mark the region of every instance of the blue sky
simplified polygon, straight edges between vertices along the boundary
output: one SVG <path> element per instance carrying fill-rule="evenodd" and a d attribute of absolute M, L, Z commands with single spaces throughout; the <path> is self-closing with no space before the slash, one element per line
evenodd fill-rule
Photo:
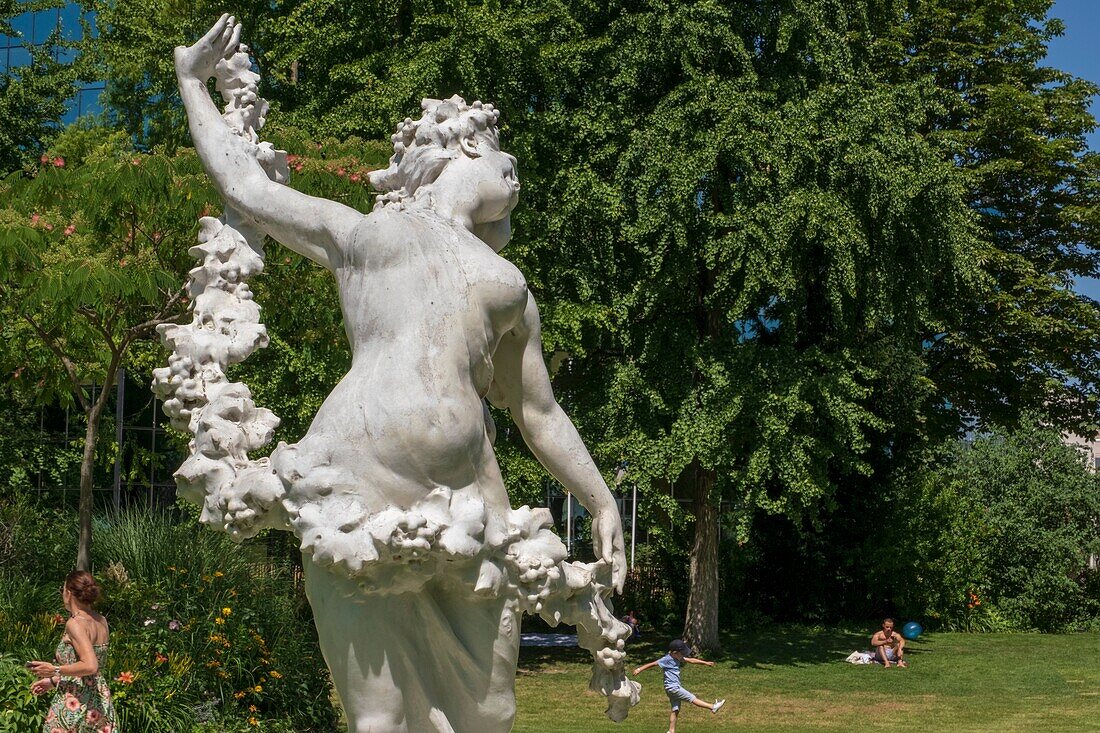
<path fill-rule="evenodd" d="M 1067 29 L 1062 37 L 1054 39 L 1050 45 L 1047 64 L 1100 85 L 1100 5 L 1100 0 L 1056 0 L 1050 15 L 1064 21 Z M 1078 283 L 1078 291 L 1100 301 L 1100 280 L 1090 279 Z M 1089 140 L 1091 149 L 1100 149 L 1100 132 L 1094 131 Z M 1100 108 L 1094 99 L 1093 114 L 1100 114 Z"/>

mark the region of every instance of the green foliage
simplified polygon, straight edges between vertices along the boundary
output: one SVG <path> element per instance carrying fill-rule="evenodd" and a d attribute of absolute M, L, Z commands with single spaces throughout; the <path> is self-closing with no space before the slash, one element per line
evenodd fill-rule
<path fill-rule="evenodd" d="M 66 102 L 77 93 L 77 80 L 82 78 L 81 65 L 59 61 L 59 54 L 66 54 L 74 45 L 62 40 L 55 30 L 43 44 L 35 45 L 28 39 L 23 39 L 23 47 L 28 51 L 31 60 L 29 66 L 7 67 L 0 73 L 0 175 L 30 164 L 43 154 L 60 129 L 60 120 L 66 109 Z M 17 37 L 9 22 L 17 15 L 29 11 L 58 7 L 63 4 L 58 0 L 33 0 L 29 2 L 0 2 L 0 33 Z"/>
<path fill-rule="evenodd" d="M 177 517 L 141 509 L 96 519 L 95 567 L 105 594 L 98 607 L 111 623 L 110 653 L 104 669 L 126 731 L 184 731 L 201 722 L 222 726 L 216 730 L 243 730 L 251 720 L 278 719 L 294 730 L 331 733 L 336 724 L 327 672 L 318 648 L 311 615 L 289 565 L 269 562 L 259 542 L 236 545 L 223 536 L 199 527 L 192 516 Z M 0 567 L 0 648 L 17 657 L 19 667 L 12 667 L 0 658 L 0 691 L 9 710 L 24 711 L 41 725 L 44 708 L 6 690 L 8 685 L 27 687 L 31 680 L 21 667 L 24 659 L 50 659 L 64 626 L 58 586 L 68 567 L 53 574 L 44 573 L 34 555 L 22 555 Z M 51 517 L 43 512 L 38 522 L 45 524 Z M 19 540 L 34 540 L 25 530 Z"/>
<path fill-rule="evenodd" d="M 33 584 L 47 580 L 52 585 L 72 568 L 72 558 L 75 553 L 76 533 L 68 530 L 69 522 L 63 513 L 47 507 L 22 491 L 0 492 L 0 574 L 17 576 Z M 17 582 L 13 587 L 20 588 Z"/>
<path fill-rule="evenodd" d="M 916 464 L 927 447 L 957 436 L 971 417 L 983 425 L 1013 423 L 1025 409 L 1039 410 L 1056 426 L 1088 432 L 1099 424 L 1100 306 L 1072 292 L 1073 278 L 1098 274 L 1097 157 L 1086 152 L 1091 85 L 1042 65 L 1046 44 L 1061 28 L 1047 17 L 1052 2 L 966 3 L 944 0 L 597 3 L 560 0 L 508 3 L 419 0 L 351 4 L 304 0 L 240 8 L 273 104 L 274 125 L 295 125 L 310 135 L 383 137 L 397 120 L 417 113 L 419 97 L 457 94 L 494 101 L 502 110 L 504 145 L 520 159 L 524 191 L 509 257 L 523 269 L 542 309 L 544 346 L 553 359 L 555 389 L 603 467 L 625 458 L 645 495 L 644 518 L 670 522 L 655 537 L 673 558 L 683 549 L 689 516 L 668 496 L 671 490 L 726 507 L 727 538 L 770 551 L 788 539 L 822 568 L 843 552 L 825 546 L 828 537 L 856 547 L 860 519 L 899 467 Z M 221 8 L 128 2 L 96 3 L 103 20 L 103 60 L 123 83 L 116 108 L 140 137 L 134 110 L 150 111 L 149 139 L 182 140 L 168 48 L 195 35 Z M 300 429 L 347 362 L 336 333 L 332 291 L 324 277 L 293 271 L 300 261 L 272 259 L 273 275 L 307 287 L 320 321 L 269 323 L 274 344 L 265 357 L 288 366 L 269 380 L 254 376 L 269 405 L 303 385 L 300 405 L 285 404 L 288 435 Z M 521 501 L 537 501 L 545 478 L 503 413 L 497 415 L 502 473 Z M 338 178 L 314 178 L 319 193 L 345 195 Z M 843 524 L 839 534 L 823 534 L 825 520 Z M 290 341 L 294 329 L 309 334 L 300 348 Z"/>
<path fill-rule="evenodd" d="M 882 568 L 886 575 L 877 579 L 896 594 L 899 606 L 948 628 L 965 630 L 1032 629 L 1056 632 L 1100 614 L 1100 598 L 1095 597 L 1096 571 L 1087 570 L 1088 557 L 1100 549 L 1100 477 L 1088 471 L 1077 450 L 1064 444 L 1058 431 L 1038 425 L 1033 416 L 1015 431 L 999 431 L 953 447 L 937 464 L 915 477 L 911 491 L 895 507 L 893 521 L 882 531 Z"/>
<path fill-rule="evenodd" d="M 30 692 L 30 687 L 35 678 L 23 666 L 24 660 L 3 653 L 0 657 L 0 733 L 27 733 L 40 729 L 46 713 L 46 706 L 43 700 L 34 697 Z"/>
<path fill-rule="evenodd" d="M 107 668 L 112 679 L 130 671 L 134 681 L 113 684 L 128 727 L 183 730 L 200 713 L 207 718 L 285 717 L 304 731 L 330 731 L 335 715 L 329 699 L 330 689 L 305 599 L 294 591 L 289 567 L 264 565 L 262 549 L 252 545 L 239 546 L 187 519 L 182 524 L 161 513 L 134 511 L 106 518 L 97 530 L 96 556 L 107 597 L 101 609 L 112 622 L 112 647 Z M 179 721 L 169 727 L 168 718 Z"/>

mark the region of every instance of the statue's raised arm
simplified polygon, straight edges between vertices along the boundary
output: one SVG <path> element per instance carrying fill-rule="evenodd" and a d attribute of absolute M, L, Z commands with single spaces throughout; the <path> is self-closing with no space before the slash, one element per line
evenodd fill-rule
<path fill-rule="evenodd" d="M 240 49 L 241 27 L 231 15 L 224 16 L 193 46 L 175 48 L 175 65 L 180 92 L 187 114 L 191 136 L 200 159 L 227 204 L 274 239 L 291 249 L 331 269 L 339 262 L 340 253 L 364 216 L 361 212 L 333 201 L 306 195 L 271 179 L 257 160 L 257 145 L 228 125 L 211 100 L 206 83 L 216 72 L 219 64 L 229 64 Z M 261 110 L 253 107 L 249 112 L 262 118 L 266 111 L 266 102 Z M 249 99 L 242 101 L 242 112 L 248 109 Z"/>

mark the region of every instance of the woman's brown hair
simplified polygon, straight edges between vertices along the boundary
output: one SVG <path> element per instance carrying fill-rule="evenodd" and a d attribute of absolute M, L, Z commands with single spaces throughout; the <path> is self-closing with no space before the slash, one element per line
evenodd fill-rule
<path fill-rule="evenodd" d="M 90 606 L 98 600 L 102 590 L 90 572 L 77 570 L 72 572 L 66 577 L 64 585 L 80 603 Z"/>

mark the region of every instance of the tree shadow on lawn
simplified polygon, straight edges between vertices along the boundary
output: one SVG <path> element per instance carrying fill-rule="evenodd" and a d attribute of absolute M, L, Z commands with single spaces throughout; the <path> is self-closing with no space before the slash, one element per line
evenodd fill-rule
<path fill-rule="evenodd" d="M 875 629 L 870 626 L 866 631 L 855 631 L 850 628 L 834 627 L 808 627 L 791 624 L 782 625 L 723 635 L 723 652 L 718 658 L 731 662 L 737 667 L 762 668 L 776 666 L 803 666 L 841 662 L 854 651 L 867 651 L 871 649 L 870 639 Z M 920 654 L 923 650 L 919 641 L 906 641 L 906 654 Z"/>
<path fill-rule="evenodd" d="M 874 629 L 870 627 L 865 632 L 855 631 L 850 628 L 832 628 L 810 627 L 793 625 L 780 625 L 723 634 L 723 652 L 705 658 L 743 668 L 764 668 L 778 666 L 803 666 L 842 662 L 853 650 L 866 651 L 870 649 L 870 639 Z M 591 663 L 591 655 L 585 650 L 578 647 L 520 647 L 519 666 L 521 673 L 532 672 L 558 666 Z M 651 632 L 627 645 L 628 666 L 637 666 L 661 657 L 666 653 L 668 641 L 674 637 Z M 919 655 L 924 649 L 920 641 L 909 641 L 905 653 Z"/>

